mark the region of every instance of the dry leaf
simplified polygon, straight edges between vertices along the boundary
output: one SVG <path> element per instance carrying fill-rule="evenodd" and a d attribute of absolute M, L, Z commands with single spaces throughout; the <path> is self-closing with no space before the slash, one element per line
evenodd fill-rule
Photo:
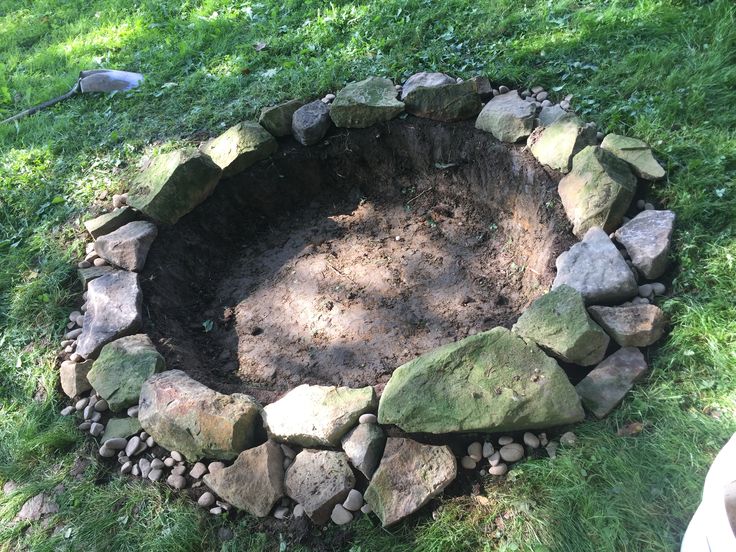
<path fill-rule="evenodd" d="M 620 428 L 617 432 L 617 436 L 633 436 L 637 435 L 643 431 L 644 427 L 644 423 L 640 422 L 632 422 Z"/>

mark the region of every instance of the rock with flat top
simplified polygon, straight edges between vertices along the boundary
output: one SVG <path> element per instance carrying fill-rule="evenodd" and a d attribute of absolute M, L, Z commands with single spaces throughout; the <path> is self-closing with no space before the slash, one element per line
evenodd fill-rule
<path fill-rule="evenodd" d="M 562 285 L 566 285 L 578 291 L 583 297 L 587 304 L 615 304 L 624 302 L 638 295 L 638 287 L 635 276 L 620 253 L 613 244 L 607 234 L 601 228 L 593 227 L 585 235 L 582 241 L 574 245 L 567 251 L 561 254 L 556 261 L 557 274 L 551 288 L 556 289 Z"/>
<path fill-rule="evenodd" d="M 242 451 L 232 465 L 208 474 L 204 475 L 204 483 L 220 497 L 237 508 L 244 510 L 257 517 L 264 517 L 268 515 L 274 506 L 285 494 L 283 464 L 283 454 L 279 445 L 272 441 L 268 441 L 260 446 Z"/>
<path fill-rule="evenodd" d="M 622 347 L 645 347 L 651 345 L 660 339 L 664 332 L 666 325 L 666 319 L 663 312 L 658 306 L 648 304 L 613 307 L 591 306 L 588 310 L 595 321 Z"/>
<path fill-rule="evenodd" d="M 661 165 L 657 162 L 652 153 L 650 146 L 644 141 L 637 139 L 615 134 L 607 134 L 602 142 L 601 146 L 629 164 L 636 175 L 640 178 L 647 180 L 657 180 L 664 177 L 665 171 Z"/>
<path fill-rule="evenodd" d="M 457 463 L 455 457 L 447 446 L 426 445 L 407 438 L 389 438 L 379 467 L 372 478 L 364 496 L 365 501 L 380 519 L 384 527 L 391 525 L 412 514 L 429 502 L 432 498 L 439 495 L 457 476 Z"/>
<path fill-rule="evenodd" d="M 104 235 L 108 234 L 129 223 L 140 219 L 140 214 L 130 207 L 125 206 L 84 222 L 85 227 L 92 237 L 96 239 Z"/>
<path fill-rule="evenodd" d="M 596 417 L 601 418 L 606 416 L 621 402 L 628 391 L 632 388 L 634 383 L 646 373 L 647 365 L 643 355 L 637 348 L 625 347 L 610 356 L 602 362 L 577 385 L 576 389 L 584 404 Z"/>
<path fill-rule="evenodd" d="M 60 384 L 65 394 L 71 398 L 78 396 L 92 388 L 87 376 L 93 365 L 93 361 L 89 360 L 81 363 L 76 363 L 68 360 L 61 363 L 60 370 Z"/>
<path fill-rule="evenodd" d="M 482 108 L 479 85 L 482 83 L 482 79 L 470 79 L 459 83 L 453 82 L 434 86 L 428 86 L 421 84 L 414 85 L 407 94 L 405 90 L 402 92 L 407 112 L 419 117 L 446 122 L 451 122 L 469 119 L 478 115 Z"/>
<path fill-rule="evenodd" d="M 227 178 L 243 171 L 254 164 L 267 158 L 278 150 L 278 145 L 274 137 L 262 126 L 255 122 L 241 122 L 228 129 L 222 134 L 208 141 L 201 146 L 200 150 L 214 161 L 222 170 L 222 177 Z"/>
<path fill-rule="evenodd" d="M 316 144 L 323 139 L 329 129 L 331 124 L 330 111 L 330 107 L 318 99 L 297 109 L 294 113 L 292 119 L 292 134 L 297 141 L 303 145 L 307 146 Z"/>
<path fill-rule="evenodd" d="M 609 152 L 597 146 L 587 146 L 573 157 L 571 172 L 559 181 L 558 191 L 568 218 L 573 225 L 573 233 L 580 238 L 592 227 L 601 227 L 607 233 L 613 232 L 621 222 L 636 192 L 637 180 L 626 163 Z"/>
<path fill-rule="evenodd" d="M 384 449 L 386 438 L 385 434 L 382 428 L 374 423 L 361 423 L 349 432 L 342 440 L 342 447 L 353 466 L 370 479 L 379 463 Z"/>
<path fill-rule="evenodd" d="M 303 106 L 304 102 L 297 100 L 290 100 L 274 106 L 266 107 L 261 110 L 259 120 L 259 124 L 265 128 L 270 134 L 276 137 L 285 137 L 291 134 L 293 116 L 296 110 Z"/>
<path fill-rule="evenodd" d="M 377 401 L 373 387 L 353 389 L 347 387 L 321 386 L 303 384 L 290 391 L 280 399 L 266 406 L 263 412 L 264 425 L 269 435 L 277 441 L 300 445 L 305 447 L 320 446 L 339 447 L 341 438 L 354 426 L 363 413 L 375 411 Z"/>
<path fill-rule="evenodd" d="M 355 486 L 355 477 L 349 465 L 347 456 L 341 452 L 305 449 L 298 454 L 293 463 L 287 470 L 285 478 L 285 486 L 287 495 L 301 505 L 306 513 L 315 524 L 320 525 L 328 521 L 335 505 L 340 504 L 347 498 L 349 491 Z"/>
<path fill-rule="evenodd" d="M 504 94 L 497 95 L 487 103 L 478 116 L 475 124 L 476 128 L 489 132 L 500 141 L 514 143 L 530 135 L 534 126 L 535 118 L 537 109 L 535 105 L 522 99 L 515 89 Z"/>
<path fill-rule="evenodd" d="M 350 83 L 337 93 L 330 110 L 330 116 L 336 127 L 355 128 L 363 128 L 393 119 L 404 111 L 404 104 L 396 98 L 397 92 L 393 84 L 389 79 L 377 77 L 369 77 L 361 81 Z"/>
<path fill-rule="evenodd" d="M 127 417 L 123 418 L 113 418 L 109 419 L 106 425 L 104 433 L 102 437 L 102 442 L 115 438 L 127 438 L 141 431 L 140 421 L 136 418 Z"/>
<path fill-rule="evenodd" d="M 436 88 L 457 83 L 456 79 L 443 73 L 435 72 L 421 72 L 411 75 L 402 86 L 401 96 L 401 100 L 405 100 L 408 95 L 417 88 L 421 87 L 426 88 Z"/>
<path fill-rule="evenodd" d="M 129 271 L 139 271 L 143 269 L 150 248 L 158 233 L 156 225 L 147 221 L 135 221 L 127 224 L 110 233 L 99 237 L 95 242 L 95 250 L 99 256 L 111 264 Z"/>
<path fill-rule="evenodd" d="M 674 229 L 675 215 L 671 210 L 644 210 L 616 231 L 615 237 L 627 250 L 635 267 L 649 280 L 657 278 L 663 274 L 666 270 L 672 235 Z"/>
<path fill-rule="evenodd" d="M 204 457 L 226 460 L 234 458 L 243 450 L 254 444 L 256 424 L 260 424 L 260 406 L 249 396 L 242 394 L 223 395 L 194 380 L 178 369 L 152 375 L 143 385 L 140 396 L 140 408 L 138 416 L 142 427 L 160 445 L 170 450 L 180 452 L 190 461 L 197 461 Z"/>
<path fill-rule="evenodd" d="M 570 170 L 574 156 L 587 146 L 597 144 L 595 127 L 585 124 L 578 117 L 568 114 L 548 126 L 535 129 L 527 140 L 527 145 L 532 153 L 539 162 L 552 168 L 566 173 Z"/>

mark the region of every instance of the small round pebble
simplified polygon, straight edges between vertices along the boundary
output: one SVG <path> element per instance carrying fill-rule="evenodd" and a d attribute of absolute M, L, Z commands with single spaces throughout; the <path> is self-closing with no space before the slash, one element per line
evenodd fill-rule
<path fill-rule="evenodd" d="M 635 305 L 644 304 L 649 304 L 649 299 L 644 297 L 636 297 L 632 299 L 631 303 Z"/>
<path fill-rule="evenodd" d="M 377 417 L 375 414 L 371 413 L 365 413 L 360 416 L 358 421 L 362 424 L 373 424 L 377 423 Z"/>
<path fill-rule="evenodd" d="M 547 99 L 549 95 L 548 92 L 544 91 L 541 92 L 537 94 L 536 95 L 536 99 L 541 102 Z"/>
<path fill-rule="evenodd" d="M 503 436 L 498 439 L 499 446 L 503 446 L 508 445 L 514 442 L 513 438 L 509 436 Z"/>
<path fill-rule="evenodd" d="M 564 110 L 569 110 L 571 106 L 570 102 L 565 100 L 564 100 L 560 102 L 559 106 Z"/>
<path fill-rule="evenodd" d="M 655 283 L 650 284 L 652 288 L 653 293 L 658 296 L 664 295 L 666 292 L 666 287 L 664 284 L 657 282 L 653 282 Z"/>
<path fill-rule="evenodd" d="M 144 441 L 145 441 L 148 439 L 149 435 L 146 431 L 141 431 L 139 435 L 141 440 Z"/>
<path fill-rule="evenodd" d="M 363 496 L 361 492 L 355 489 L 351 489 L 347 497 L 343 503 L 344 508 L 350 511 L 354 512 L 359 510 L 364 503 Z"/>
<path fill-rule="evenodd" d="M 139 407 L 138 405 L 134 405 L 134 406 L 129 407 L 126 412 L 129 417 L 138 417 Z"/>
<path fill-rule="evenodd" d="M 524 454 L 524 449 L 522 445 L 517 443 L 514 443 L 502 446 L 499 452 L 502 459 L 506 462 L 515 462 L 523 458 Z"/>
<path fill-rule="evenodd" d="M 90 421 L 94 422 L 98 422 L 100 421 L 102 417 L 102 413 L 101 412 L 93 411 L 90 416 Z"/>
<path fill-rule="evenodd" d="M 198 500 L 198 504 L 200 507 L 207 508 L 211 507 L 215 502 L 215 498 L 214 494 L 208 491 L 204 493 L 200 496 Z"/>
<path fill-rule="evenodd" d="M 165 466 L 164 462 L 160 459 L 156 458 L 151 461 L 151 467 L 155 469 L 163 469 Z"/>
<path fill-rule="evenodd" d="M 646 204 L 645 200 L 641 199 L 636 201 L 636 206 L 639 210 L 643 210 L 644 209 Z"/>
<path fill-rule="evenodd" d="M 640 297 L 648 298 L 649 297 L 654 294 L 653 293 L 653 289 L 651 284 L 645 284 L 638 287 L 638 292 Z"/>
<path fill-rule="evenodd" d="M 134 476 L 139 477 L 141 473 L 140 470 L 139 466 L 136 464 L 134 464 L 132 470 L 131 469 L 131 474 Z"/>
<path fill-rule="evenodd" d="M 207 467 L 202 462 L 196 462 L 192 468 L 189 474 L 195 480 L 200 478 L 207 473 Z"/>
<path fill-rule="evenodd" d="M 483 443 L 482 452 L 483 457 L 486 458 L 490 457 L 494 452 L 495 450 L 493 444 L 487 441 Z"/>
<path fill-rule="evenodd" d="M 184 476 L 172 474 L 168 476 L 166 481 L 168 485 L 175 489 L 179 490 L 183 489 L 186 485 L 186 480 Z"/>
<path fill-rule="evenodd" d="M 549 107 L 553 105 L 551 101 L 548 99 L 544 99 L 541 104 L 543 108 L 544 107 Z"/>
<path fill-rule="evenodd" d="M 214 461 L 216 462 L 212 462 L 208 465 L 208 469 L 209 473 L 214 473 L 224 468 L 225 466 L 223 462 L 219 461 Z"/>
<path fill-rule="evenodd" d="M 60 414 L 63 416 L 68 416 L 75 412 L 76 411 L 75 407 L 70 405 L 61 410 Z"/>
<path fill-rule="evenodd" d="M 175 461 L 173 458 L 169 457 L 168 457 L 163 460 L 165 466 L 170 468 L 174 466 L 176 462 Z"/>
<path fill-rule="evenodd" d="M 224 511 L 222 507 L 217 506 L 215 507 L 214 507 L 209 510 L 210 514 L 217 515 L 219 515 L 223 513 Z"/>
<path fill-rule="evenodd" d="M 655 210 L 654 204 L 646 202 L 648 203 L 645 203 L 644 210 Z"/>
<path fill-rule="evenodd" d="M 371 506 L 367 503 L 366 503 L 361 507 L 360 511 L 365 514 L 368 514 L 372 512 L 372 510 Z"/>
<path fill-rule="evenodd" d="M 281 506 L 283 507 L 279 507 L 274 510 L 274 518 L 281 520 L 287 519 L 289 514 L 289 507 L 285 507 Z"/>
<path fill-rule="evenodd" d="M 79 430 L 83 431 L 87 431 L 91 428 L 92 422 L 90 421 L 84 421 L 77 426 Z"/>
<path fill-rule="evenodd" d="M 504 94 L 509 92 L 510 91 L 508 86 L 502 85 L 498 88 L 500 94 Z"/>
<path fill-rule="evenodd" d="M 552 459 L 556 458 L 556 452 L 558 447 L 558 443 L 556 441 L 552 441 L 548 443 L 548 444 L 545 448 L 546 451 L 549 457 Z"/>
<path fill-rule="evenodd" d="M 304 516 L 305 512 L 304 508 L 301 504 L 297 504 L 294 508 L 292 513 L 292 517 L 295 518 L 299 518 Z"/>
<path fill-rule="evenodd" d="M 464 456 L 461 460 L 461 466 L 466 469 L 470 470 L 475 469 L 476 465 L 476 461 L 472 458 L 469 456 Z"/>
<path fill-rule="evenodd" d="M 340 525 L 344 525 L 351 522 L 353 519 L 353 514 L 349 511 L 344 508 L 341 504 L 335 505 L 331 514 L 331 519 L 335 524 Z"/>
<path fill-rule="evenodd" d="M 472 458 L 475 462 L 479 462 L 483 458 L 483 454 L 482 445 L 480 442 L 473 442 L 468 446 L 467 450 L 468 456 Z"/>
<path fill-rule="evenodd" d="M 100 412 L 104 412 L 108 410 L 109 406 L 106 400 L 104 399 L 100 399 L 95 403 L 94 407 L 95 411 Z"/>
<path fill-rule="evenodd" d="M 146 440 L 146 445 L 150 448 L 151 448 L 155 445 L 155 441 L 153 437 L 151 436 L 149 436 Z"/>
<path fill-rule="evenodd" d="M 104 425 L 101 424 L 97 422 L 93 422 L 95 423 L 92 423 L 89 431 L 92 436 L 97 437 L 101 435 L 103 433 L 104 429 Z"/>
<path fill-rule="evenodd" d="M 546 433 L 545 434 L 544 432 L 539 434 L 540 445 L 544 447 L 545 446 L 548 444 L 548 441 Z"/>
<path fill-rule="evenodd" d="M 125 462 L 130 461 L 130 458 L 125 455 L 124 451 L 120 450 L 122 451 L 118 451 L 118 461 L 120 464 L 124 464 Z"/>
<path fill-rule="evenodd" d="M 525 444 L 533 449 L 537 449 L 540 445 L 540 441 L 537 436 L 530 432 L 525 432 L 523 436 L 523 440 Z"/>
<path fill-rule="evenodd" d="M 182 465 L 179 465 L 172 468 L 172 473 L 178 475 L 183 475 L 186 471 L 186 466 Z"/>
<path fill-rule="evenodd" d="M 141 442 L 140 438 L 137 436 L 132 436 L 125 447 L 125 451 L 126 455 L 130 457 L 135 455 L 136 451 L 139 446 Z"/>
<path fill-rule="evenodd" d="M 116 451 L 107 447 L 104 443 L 100 448 L 98 452 L 101 457 L 110 458 L 116 455 Z"/>
<path fill-rule="evenodd" d="M 83 410 L 87 405 L 89 401 L 89 398 L 84 398 L 82 399 L 81 399 L 75 403 L 75 408 L 78 412 L 79 411 Z"/>
<path fill-rule="evenodd" d="M 130 461 L 126 461 L 128 462 L 123 463 L 119 471 L 123 474 L 127 474 L 131 472 L 133 467 L 133 463 Z"/>
<path fill-rule="evenodd" d="M 490 467 L 488 471 L 489 475 L 499 476 L 507 474 L 508 468 L 505 463 L 500 463 Z"/>
<path fill-rule="evenodd" d="M 104 259 L 100 258 L 96 258 L 93 262 L 93 265 L 99 267 L 107 265 L 107 263 Z"/>
<path fill-rule="evenodd" d="M 176 462 L 182 462 L 184 459 L 182 455 L 177 451 L 172 451 L 171 450 L 170 455 Z"/>
<path fill-rule="evenodd" d="M 534 95 L 539 94 L 539 93 L 544 91 L 544 89 L 543 87 L 539 85 L 536 85 L 531 88 L 531 93 Z"/>
<path fill-rule="evenodd" d="M 561 436 L 559 441 L 561 445 L 571 447 L 575 446 L 577 442 L 577 436 L 572 432 L 566 432 Z"/>
<path fill-rule="evenodd" d="M 499 451 L 495 451 L 488 459 L 489 463 L 491 466 L 495 466 L 499 464 L 501 459 Z"/>
<path fill-rule="evenodd" d="M 89 268 L 92 266 L 90 262 L 86 261 L 82 261 L 77 264 L 77 266 L 78 268 L 83 269 Z"/>

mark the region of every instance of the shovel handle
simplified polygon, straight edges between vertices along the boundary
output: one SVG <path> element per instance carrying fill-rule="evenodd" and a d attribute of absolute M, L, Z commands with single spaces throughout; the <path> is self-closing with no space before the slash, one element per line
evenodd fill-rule
<path fill-rule="evenodd" d="M 79 80 L 67 93 L 30 108 L 0 122 L 0 124 L 9 123 L 33 114 L 39 111 L 54 105 L 78 93 L 80 87 Z"/>

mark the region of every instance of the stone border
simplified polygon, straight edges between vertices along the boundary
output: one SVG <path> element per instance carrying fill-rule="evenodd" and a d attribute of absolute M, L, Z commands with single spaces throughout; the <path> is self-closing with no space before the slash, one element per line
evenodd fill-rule
<path fill-rule="evenodd" d="M 640 200 L 636 217 L 626 218 L 640 181 L 664 178 L 665 173 L 643 141 L 612 134 L 605 136 L 570 112 L 571 95 L 555 105 L 541 86 L 519 92 L 500 85 L 496 90 L 484 76 L 464 81 L 439 73 L 417 73 L 399 87 L 386 78 L 370 77 L 310 103 L 294 100 L 263 109 L 258 123 L 242 122 L 196 149 L 185 149 L 157 156 L 133 182 L 129 194 L 112 196 L 113 211 L 83 223 L 93 239 L 78 267 L 86 302 L 70 315 L 64 339 L 60 376 L 62 391 L 77 402 L 61 410 L 61 415 L 81 414 L 79 428 L 100 440 L 99 456 L 118 459 L 121 472 L 155 481 L 163 479 L 174 489 L 192 488 L 189 493 L 214 515 L 235 507 L 260 517 L 308 517 L 315 523 L 348 523 L 357 515 L 374 512 L 386 527 L 417 511 L 457 477 L 457 458 L 447 445 L 427 445 L 406 437 L 386 437 L 386 424 L 406 432 L 440 435 L 472 433 L 488 436 L 485 441 L 473 441 L 460 459 L 461 468 L 495 476 L 506 475 L 509 466 L 542 448 L 554 459 L 558 445 L 574 446 L 576 437 L 569 431 L 553 442 L 536 430 L 567 425 L 584 419 L 583 406 L 600 419 L 609 414 L 648 367 L 639 348 L 654 344 L 663 334 L 667 320 L 652 299 L 666 292 L 664 284 L 654 281 L 665 273 L 675 215 Z M 550 291 L 533 302 L 510 331 L 499 327 L 431 351 L 396 369 L 379 401 L 371 387 L 356 389 L 301 385 L 264 408 L 245 394 L 220 395 L 177 370 L 165 370 L 164 361 L 147 335 L 137 333 L 143 328 L 142 295 L 138 277 L 160 224 L 173 224 L 210 195 L 220 179 L 240 172 L 278 151 L 278 137 L 292 136 L 305 147 L 321 142 L 331 127 L 365 128 L 405 114 L 446 122 L 476 118 L 475 126 L 504 142 L 524 141 L 539 163 L 566 174 L 557 187 L 574 234 L 582 240 L 557 258 L 557 275 Z M 556 361 L 594 368 L 574 389 Z M 258 423 L 265 427 L 269 440 L 257 445 L 254 436 Z M 611 339 L 621 348 L 606 357 Z M 505 433 L 524 432 L 521 444 Z"/>

